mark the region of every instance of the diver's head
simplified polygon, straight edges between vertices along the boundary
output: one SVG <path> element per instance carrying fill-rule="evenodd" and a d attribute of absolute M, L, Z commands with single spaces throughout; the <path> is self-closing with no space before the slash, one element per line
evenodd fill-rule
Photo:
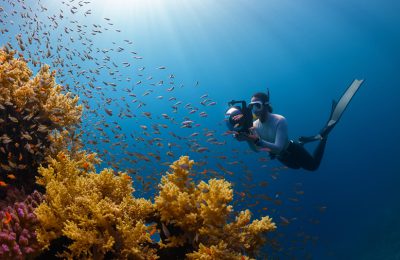
<path fill-rule="evenodd" d="M 272 113 L 272 108 L 269 102 L 269 92 L 268 90 L 268 94 L 260 92 L 255 93 L 252 97 L 251 100 L 250 104 L 249 104 L 252 110 L 252 113 L 262 121 L 264 121 L 268 113 Z"/>

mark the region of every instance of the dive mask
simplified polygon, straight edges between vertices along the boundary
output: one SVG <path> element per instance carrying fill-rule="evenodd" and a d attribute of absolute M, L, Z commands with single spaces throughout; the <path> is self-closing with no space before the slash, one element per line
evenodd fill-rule
<path fill-rule="evenodd" d="M 250 106 L 253 112 L 259 112 L 263 109 L 264 103 L 263 103 L 260 101 L 252 101 L 254 102 L 250 102 L 249 106 Z"/>

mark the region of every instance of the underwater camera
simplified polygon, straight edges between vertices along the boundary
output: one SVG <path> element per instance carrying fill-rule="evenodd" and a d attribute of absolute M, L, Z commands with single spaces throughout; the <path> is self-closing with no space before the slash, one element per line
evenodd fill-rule
<path fill-rule="evenodd" d="M 232 131 L 249 133 L 249 129 L 253 126 L 253 123 L 252 112 L 249 106 L 246 105 L 246 101 L 237 101 L 233 100 L 229 102 L 228 103 L 229 108 L 228 109 L 225 113 L 225 119 L 228 129 Z M 236 105 L 237 104 L 241 104 L 241 107 Z"/>

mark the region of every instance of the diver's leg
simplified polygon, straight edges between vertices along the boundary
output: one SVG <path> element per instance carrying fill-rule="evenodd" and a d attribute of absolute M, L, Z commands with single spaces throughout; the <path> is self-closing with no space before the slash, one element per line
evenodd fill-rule
<path fill-rule="evenodd" d="M 294 143 L 294 150 L 293 148 L 294 153 L 293 156 L 296 157 L 296 160 L 301 167 L 305 169 L 310 171 L 314 171 L 318 169 L 319 166 L 322 159 L 327 139 L 323 138 L 319 143 L 314 152 L 313 156 L 311 156 L 309 152 L 304 148 L 302 144 L 298 143 Z"/>
<path fill-rule="evenodd" d="M 301 167 L 296 161 L 291 158 L 285 157 L 287 158 L 278 158 L 278 159 L 281 163 L 289 168 L 294 169 L 300 169 Z"/>
<path fill-rule="evenodd" d="M 283 158 L 287 160 L 284 160 L 280 159 L 280 161 L 290 168 L 298 169 L 299 168 L 303 168 L 308 170 L 313 168 L 314 163 L 314 159 L 308 151 L 304 148 L 302 144 L 295 142 L 292 141 L 288 149 L 288 155 L 284 157 L 290 158 L 290 160 Z M 291 165 L 295 165 L 298 167 L 290 167 L 287 162 L 287 161 L 291 161 Z"/>
<path fill-rule="evenodd" d="M 300 165 L 298 160 L 296 144 L 292 141 L 291 141 L 287 149 L 284 153 L 277 157 L 276 158 L 283 164 L 288 167 L 292 169 L 297 169 L 301 168 L 301 165 Z"/>
<path fill-rule="evenodd" d="M 333 101 L 332 106 L 330 117 L 328 121 L 322 130 L 317 135 L 313 136 L 301 136 L 298 143 L 302 145 L 306 143 L 325 139 L 337 123 L 346 109 L 351 100 L 363 82 L 363 80 L 359 80 L 355 79 L 352 83 L 346 90 L 339 100 L 339 102 Z"/>
<path fill-rule="evenodd" d="M 327 124 L 317 135 L 308 137 L 302 136 L 299 137 L 298 142 L 300 145 L 304 145 L 306 143 L 316 141 L 322 141 L 327 138 L 328 134 L 329 134 L 336 124 L 338 122 L 335 122 L 331 124 Z"/>
<path fill-rule="evenodd" d="M 327 139 L 325 136 L 319 143 L 314 152 L 313 157 L 313 164 L 311 170 L 315 170 L 319 168 L 324 152 L 327 140 Z"/>

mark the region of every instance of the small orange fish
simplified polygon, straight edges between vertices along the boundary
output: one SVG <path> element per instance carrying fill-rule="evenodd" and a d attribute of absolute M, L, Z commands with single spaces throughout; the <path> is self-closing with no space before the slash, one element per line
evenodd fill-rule
<path fill-rule="evenodd" d="M 60 152 L 58 155 L 58 156 L 60 159 L 65 160 L 66 158 L 66 154 L 65 156 L 64 152 Z"/>
<path fill-rule="evenodd" d="M 2 187 L 6 187 L 7 185 L 8 184 L 3 181 L 0 181 L 0 186 Z"/>
<path fill-rule="evenodd" d="M 154 235 L 157 230 L 155 227 L 149 232 L 150 237 L 151 236 Z"/>
<path fill-rule="evenodd" d="M 10 179 L 16 179 L 16 176 L 13 174 L 9 174 L 6 176 Z"/>
<path fill-rule="evenodd" d="M 290 221 L 286 218 L 282 216 L 280 216 L 280 218 L 282 222 L 283 225 L 287 225 L 290 224 Z"/>
<path fill-rule="evenodd" d="M 127 180 L 131 180 L 132 179 L 131 176 L 127 175 L 122 175 L 122 179 L 123 178 Z"/>
<path fill-rule="evenodd" d="M 84 162 L 83 165 L 83 167 L 86 171 L 89 167 L 89 163 L 88 162 Z"/>
<path fill-rule="evenodd" d="M 327 208 L 327 206 L 322 206 L 320 207 L 319 208 L 320 213 L 321 212 L 325 212 Z"/>
<path fill-rule="evenodd" d="M 196 152 L 201 153 L 207 151 L 208 151 L 210 150 L 206 147 L 200 147 L 196 149 Z"/>
<path fill-rule="evenodd" d="M 151 113 L 149 112 L 143 112 L 142 114 L 146 116 L 147 117 L 151 117 Z"/>
<path fill-rule="evenodd" d="M 112 110 L 106 109 L 104 109 L 106 113 L 110 116 L 112 116 Z"/>
<path fill-rule="evenodd" d="M 247 195 L 243 192 L 238 193 L 240 192 L 236 192 L 238 195 L 242 197 L 242 198 L 246 196 Z"/>
<path fill-rule="evenodd" d="M 8 224 L 12 219 L 12 218 L 9 212 L 5 212 L 6 216 L 6 218 L 3 222 L 4 224 Z"/>

